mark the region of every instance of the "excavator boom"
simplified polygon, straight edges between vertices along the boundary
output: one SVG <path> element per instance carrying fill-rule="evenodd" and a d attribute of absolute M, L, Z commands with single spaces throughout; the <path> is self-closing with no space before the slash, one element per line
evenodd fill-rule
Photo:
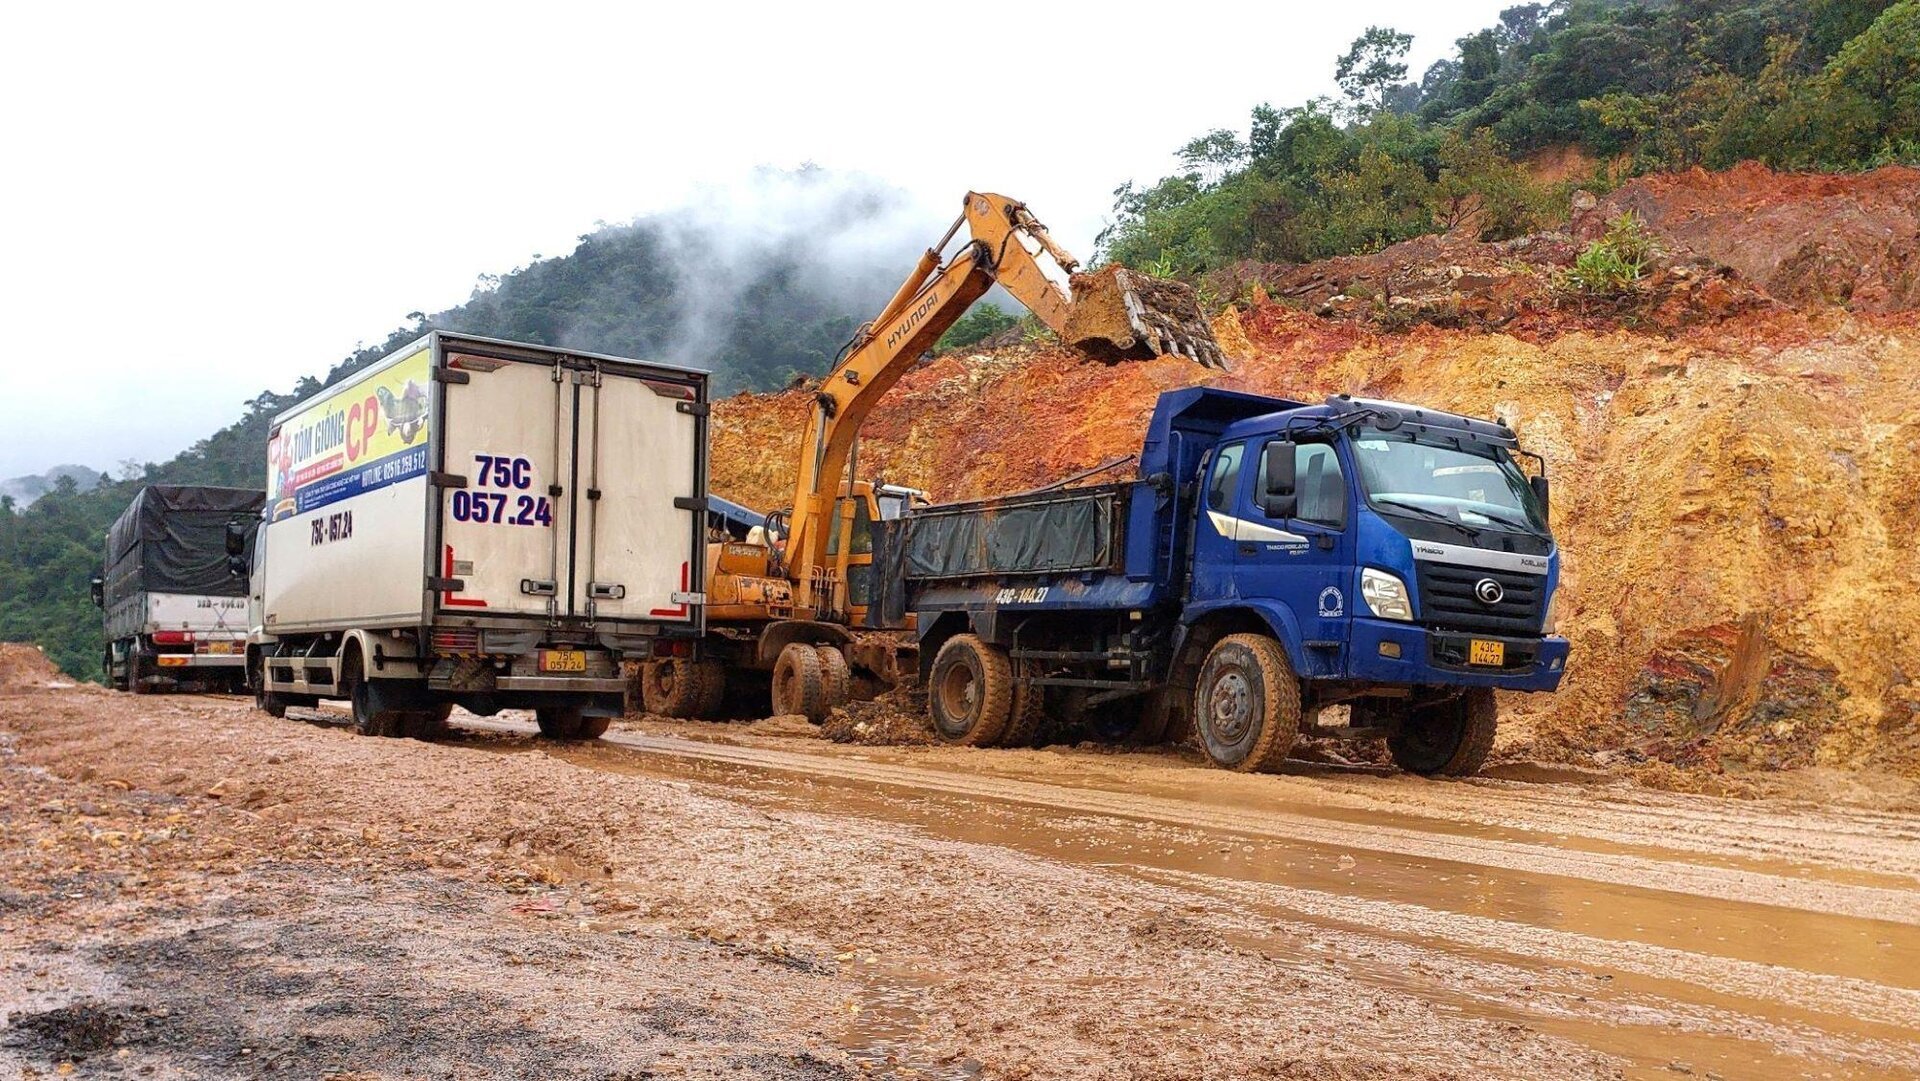
<path fill-rule="evenodd" d="M 1114 267 L 1078 275 L 1079 262 L 1058 245 L 1023 203 L 992 193 L 967 193 L 961 215 L 938 244 L 928 250 L 879 315 L 859 330 L 843 358 L 820 385 L 805 435 L 786 552 L 787 571 L 794 585 L 796 606 L 826 619 L 845 611 L 837 570 L 827 563 L 828 534 L 836 500 L 845 484 L 859 429 L 875 405 L 924 352 L 990 288 L 997 283 L 1065 341 L 1104 361 L 1178 354 L 1215 369 L 1228 366 L 1189 287 Z M 969 232 L 968 242 L 943 264 L 943 252 L 963 227 Z"/>

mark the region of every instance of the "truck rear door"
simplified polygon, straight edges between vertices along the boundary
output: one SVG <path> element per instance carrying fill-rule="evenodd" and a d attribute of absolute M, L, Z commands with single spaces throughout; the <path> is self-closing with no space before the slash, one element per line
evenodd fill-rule
<path fill-rule="evenodd" d="M 692 382 L 636 365 L 547 354 L 493 355 L 449 345 L 445 365 L 466 378 L 443 385 L 443 472 L 455 475 L 441 486 L 440 576 L 460 584 L 439 594 L 445 614 L 535 616 L 550 620 L 698 622 L 702 511 L 694 497 L 704 492 L 703 408 Z"/>
<path fill-rule="evenodd" d="M 441 591 L 439 607 L 447 613 L 556 617 L 568 613 L 565 585 L 570 565 L 574 413 L 573 374 L 550 357 L 545 363 L 450 351 L 442 362 L 459 380 L 443 384 L 442 470 L 456 479 L 440 488 L 440 546 L 438 576 L 461 583 L 458 589 Z"/>
<path fill-rule="evenodd" d="M 577 496 L 573 511 L 580 521 L 569 591 L 572 612 L 599 621 L 643 620 L 694 623 L 700 618 L 693 596 L 701 587 L 699 558 L 704 552 L 704 510 L 693 498 L 703 491 L 702 430 L 694 388 L 687 383 L 650 376 L 645 370 L 605 362 L 584 375 L 578 391 L 580 409 Z"/>

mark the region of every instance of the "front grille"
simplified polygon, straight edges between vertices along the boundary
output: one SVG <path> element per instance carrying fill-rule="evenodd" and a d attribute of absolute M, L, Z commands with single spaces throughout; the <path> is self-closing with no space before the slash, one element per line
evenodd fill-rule
<path fill-rule="evenodd" d="M 1541 633 L 1546 578 L 1539 575 L 1418 561 L 1419 612 L 1425 624 L 1435 629 L 1529 636 Z M 1492 606 L 1481 601 L 1476 594 L 1477 584 L 1487 578 L 1499 583 L 1505 595 Z"/>

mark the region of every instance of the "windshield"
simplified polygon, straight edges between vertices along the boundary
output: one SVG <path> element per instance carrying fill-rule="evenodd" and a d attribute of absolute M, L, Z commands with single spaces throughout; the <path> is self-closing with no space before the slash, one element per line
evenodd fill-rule
<path fill-rule="evenodd" d="M 1476 530 L 1484 528 L 1547 534 L 1546 520 L 1528 481 L 1505 450 L 1466 440 L 1426 433 L 1371 433 L 1352 441 L 1364 489 L 1376 508 L 1385 512 L 1430 517 L 1438 516 Z"/>

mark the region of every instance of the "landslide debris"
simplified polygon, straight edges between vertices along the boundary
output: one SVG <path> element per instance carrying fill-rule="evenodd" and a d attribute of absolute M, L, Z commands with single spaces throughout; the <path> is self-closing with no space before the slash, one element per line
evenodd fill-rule
<path fill-rule="evenodd" d="M 1319 284 L 1297 294 L 1256 289 L 1214 318 L 1215 336 L 1239 364 L 1225 375 L 1173 358 L 1110 367 L 1077 363 L 1065 347 L 1027 346 L 940 358 L 910 373 L 865 424 L 861 460 L 869 475 L 930 490 L 941 501 L 1033 488 L 1134 450 L 1159 392 L 1200 383 L 1309 399 L 1339 391 L 1418 402 L 1511 422 L 1527 447 L 1545 456 L 1555 481 L 1554 529 L 1565 554 L 1560 621 L 1575 650 L 1561 694 L 1509 700 L 1498 755 L 1602 764 L 1671 763 L 1704 770 L 1749 771 L 1817 766 L 1872 767 L 1920 778 L 1920 448 L 1920 322 L 1900 269 L 1854 284 L 1855 307 L 1884 287 L 1891 312 L 1769 297 L 1749 273 L 1701 259 L 1700 250 L 1798 219 L 1788 192 L 1807 190 L 1828 201 L 1861 191 L 1861 221 L 1897 220 L 1912 169 L 1841 178 L 1797 178 L 1748 169 L 1734 179 L 1686 175 L 1623 188 L 1667 250 L 1648 304 L 1570 306 L 1550 297 L 1535 269 L 1577 255 L 1576 241 L 1537 238 L 1504 246 L 1433 237 L 1370 256 L 1293 269 L 1290 282 Z M 750 504 L 791 488 L 803 393 L 738 396 L 715 407 L 715 490 Z M 1362 267 L 1378 268 L 1397 297 L 1414 297 L 1419 311 L 1467 316 L 1388 321 L 1345 304 Z M 1707 210 L 1718 188 L 1772 192 L 1749 214 Z M 1663 192 L 1698 214 L 1662 208 Z"/>
<path fill-rule="evenodd" d="M 0 693 L 42 689 L 54 684 L 63 684 L 71 682 L 36 645 L 17 643 L 0 643 Z"/>
<path fill-rule="evenodd" d="M 1717 174 L 1699 169 L 1634 179 L 1573 217 L 1573 234 L 1583 242 L 1593 239 L 1620 213 L 1634 212 L 1670 244 L 1723 264 L 1779 301 L 1800 305 L 1828 303 L 1870 313 L 1920 309 L 1920 169 L 1893 165 L 1856 175 L 1779 173 L 1756 163 L 1745 163 Z"/>

